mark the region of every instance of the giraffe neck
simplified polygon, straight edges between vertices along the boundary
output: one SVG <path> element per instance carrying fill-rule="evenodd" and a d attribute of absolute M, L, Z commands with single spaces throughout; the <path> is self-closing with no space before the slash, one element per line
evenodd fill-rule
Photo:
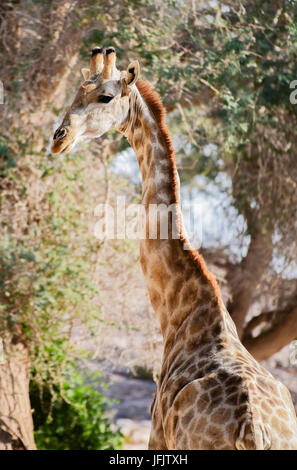
<path fill-rule="evenodd" d="M 207 269 L 201 256 L 195 251 L 191 247 L 183 232 L 179 193 L 179 182 L 172 142 L 165 124 L 165 113 L 164 108 L 155 92 L 146 84 L 138 82 L 137 89 L 130 97 L 130 116 L 121 130 L 126 136 L 137 156 L 142 176 L 142 203 L 145 207 L 146 215 L 146 238 L 140 241 L 140 259 L 151 301 L 158 318 L 165 341 L 175 332 L 179 329 L 192 312 L 200 311 L 203 326 L 212 325 L 220 317 L 224 316 L 224 309 L 218 286 L 212 275 Z M 156 232 L 150 233 L 152 219 L 150 214 L 151 206 L 159 205 L 164 208 L 171 206 L 171 212 L 161 209 Z M 163 239 L 161 232 L 164 228 L 164 220 L 167 224 L 168 237 Z"/>

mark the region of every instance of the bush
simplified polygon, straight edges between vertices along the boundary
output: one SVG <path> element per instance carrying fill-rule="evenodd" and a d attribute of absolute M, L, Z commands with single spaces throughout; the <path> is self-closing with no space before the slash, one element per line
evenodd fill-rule
<path fill-rule="evenodd" d="M 102 391 L 107 387 L 98 373 L 91 375 L 92 384 L 86 384 L 85 379 L 72 364 L 72 373 L 63 383 L 61 387 L 61 393 L 44 385 L 42 389 L 33 380 L 30 385 L 30 395 L 31 405 L 33 409 L 34 435 L 36 445 L 39 450 L 109 450 L 121 448 L 123 437 L 119 430 L 113 429 L 106 415 L 106 411 L 112 401 L 106 398 L 103 393 L 96 390 L 94 386 L 99 387 Z"/>

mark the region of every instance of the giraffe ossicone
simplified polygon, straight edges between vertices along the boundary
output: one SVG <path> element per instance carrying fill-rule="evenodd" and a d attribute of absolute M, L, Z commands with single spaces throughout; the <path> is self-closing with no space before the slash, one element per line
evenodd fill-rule
<path fill-rule="evenodd" d="M 168 218 L 169 234 L 178 231 L 180 237 L 162 239 L 157 228 L 157 237 L 149 238 L 148 216 L 146 231 L 146 238 L 140 241 L 140 259 L 152 305 L 159 320 L 164 342 L 161 373 L 154 401 L 151 409 L 152 427 L 149 445 L 151 449 L 297 449 L 297 424 L 295 410 L 288 390 L 254 359 L 243 346 L 239 340 L 235 326 L 223 303 L 220 290 L 213 276 L 206 267 L 202 257 L 190 247 L 183 231 L 179 197 L 179 185 L 173 145 L 165 123 L 165 110 L 158 96 L 148 84 L 139 80 L 139 64 L 134 60 L 123 73 L 117 70 L 115 49 L 110 48 L 106 51 L 96 47 L 92 52 L 89 69 L 83 69 L 84 81 L 78 90 L 75 98 L 60 127 L 56 130 L 52 145 L 53 154 L 70 151 L 75 142 L 97 137 L 111 129 L 116 129 L 125 135 L 136 153 L 142 176 L 142 202 L 148 215 L 150 204 L 176 204 L 176 217 Z"/>

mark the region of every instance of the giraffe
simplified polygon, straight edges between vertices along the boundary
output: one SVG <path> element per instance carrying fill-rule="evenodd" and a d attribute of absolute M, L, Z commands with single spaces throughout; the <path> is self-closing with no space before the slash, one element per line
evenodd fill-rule
<path fill-rule="evenodd" d="M 114 48 L 104 49 L 97 47 L 92 50 L 89 69 L 82 69 L 84 81 L 78 90 L 73 102 L 53 137 L 52 152 L 57 154 L 69 151 L 76 142 L 100 136 L 112 128 L 125 135 L 137 156 L 142 176 L 142 203 L 145 208 L 145 236 L 140 241 L 140 260 L 151 302 L 159 321 L 163 337 L 163 352 L 161 372 L 151 410 L 152 422 L 149 449 L 165 450 L 170 449 L 233 449 L 237 450 L 270 449 L 297 449 L 297 420 L 291 397 L 286 387 L 278 381 L 252 357 L 240 342 L 235 326 L 224 305 L 219 287 L 200 254 L 192 248 L 185 235 L 182 223 L 179 195 L 179 181 L 172 142 L 165 123 L 165 111 L 159 97 L 148 83 L 138 80 L 140 69 L 138 61 L 131 62 L 126 71 L 120 72 L 116 67 L 116 54 Z M 174 207 L 168 216 L 168 211 L 159 210 L 156 234 L 150 232 L 151 206 Z M 168 237 L 161 237 L 161 223 L 165 220 L 168 230 Z"/>

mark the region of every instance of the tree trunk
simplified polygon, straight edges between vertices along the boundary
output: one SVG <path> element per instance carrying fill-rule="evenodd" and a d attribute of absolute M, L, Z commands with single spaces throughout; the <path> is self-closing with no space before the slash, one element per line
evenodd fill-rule
<path fill-rule="evenodd" d="M 29 356 L 27 348 L 21 334 L 17 333 L 11 334 L 6 333 L 0 345 L 0 444 L 0 450 L 32 450 L 36 449 L 33 435 L 33 425 L 31 409 L 29 397 Z"/>
<path fill-rule="evenodd" d="M 258 233 L 252 236 L 248 252 L 246 256 L 239 265 L 234 268 L 227 276 L 227 280 L 231 290 L 232 300 L 228 305 L 228 309 L 235 323 L 240 339 L 242 339 L 244 331 L 244 326 L 247 314 L 253 302 L 254 295 L 255 291 L 259 284 L 262 276 L 271 260 L 272 254 L 271 234 L 265 235 Z"/>

